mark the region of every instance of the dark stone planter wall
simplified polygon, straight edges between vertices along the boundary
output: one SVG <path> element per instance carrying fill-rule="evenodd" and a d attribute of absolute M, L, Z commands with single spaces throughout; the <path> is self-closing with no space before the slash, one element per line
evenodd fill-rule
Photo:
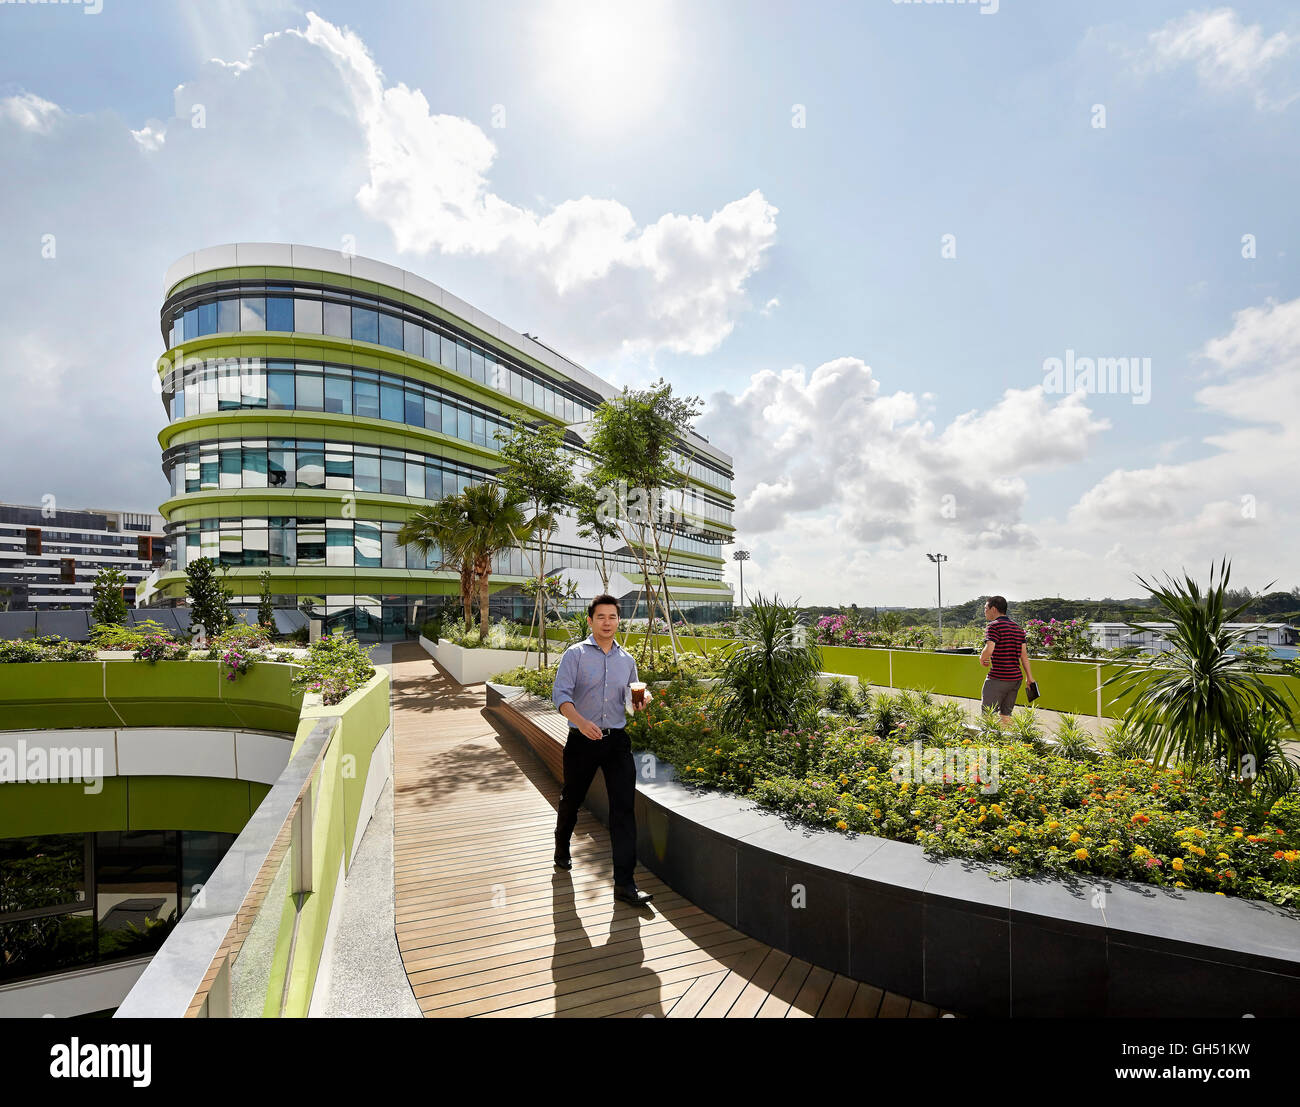
<path fill-rule="evenodd" d="M 803 828 L 736 796 L 692 789 L 679 782 L 671 766 L 636 752 L 638 860 L 680 894 L 746 934 L 836 972 L 946 1009 L 984 1017 L 1100 1016 L 1293 1017 L 1300 1013 L 1300 921 L 1269 904 L 1110 880 L 1072 886 L 1056 879 L 992 878 L 988 868 L 967 862 L 928 859 L 920 846 L 879 838 Z M 560 742 L 505 705 L 497 716 L 526 738 L 558 775 Z M 586 807 L 607 825 L 609 807 L 599 773 L 588 795 Z M 489 686 L 489 707 L 502 700 Z"/>

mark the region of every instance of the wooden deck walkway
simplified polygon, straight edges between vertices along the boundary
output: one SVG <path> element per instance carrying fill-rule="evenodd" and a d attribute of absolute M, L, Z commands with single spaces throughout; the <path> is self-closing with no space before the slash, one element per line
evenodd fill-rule
<path fill-rule="evenodd" d="M 589 812 L 582 810 L 572 841 L 573 871 L 556 872 L 551 863 L 558 785 L 522 738 L 496 732 L 484 714 L 484 685 L 461 686 L 441 671 L 418 644 L 398 644 L 393 651 L 395 925 L 399 949 L 417 1001 L 427 1017 L 938 1017 L 937 1009 L 830 972 L 746 936 L 682 898 L 639 865 L 637 884 L 656 896 L 648 909 L 636 909 L 613 899 L 608 834 Z"/>

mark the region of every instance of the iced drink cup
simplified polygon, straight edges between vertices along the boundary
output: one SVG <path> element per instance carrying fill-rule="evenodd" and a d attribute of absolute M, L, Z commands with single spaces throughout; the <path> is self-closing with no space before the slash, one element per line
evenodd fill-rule
<path fill-rule="evenodd" d="M 630 683 L 631 696 L 633 705 L 638 708 L 644 706 L 645 698 L 646 686 L 645 682 L 635 681 Z"/>

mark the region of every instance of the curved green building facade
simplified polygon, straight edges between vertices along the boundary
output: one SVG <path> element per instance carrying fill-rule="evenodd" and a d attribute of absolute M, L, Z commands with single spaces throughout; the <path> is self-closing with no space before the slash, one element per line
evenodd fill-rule
<path fill-rule="evenodd" d="M 396 544 L 397 531 L 415 508 L 489 478 L 501 465 L 496 445 L 515 413 L 564 426 L 576 471 L 590 466 L 581 433 L 596 407 L 619 390 L 540 343 L 498 322 L 423 278 L 380 262 L 313 247 L 253 243 L 203 248 L 170 268 L 160 317 L 165 353 L 157 367 L 168 422 L 158 437 L 171 497 L 160 506 L 174 558 L 148 583 L 145 605 L 184 602 L 184 566 L 200 556 L 217 559 L 238 602 L 256 603 L 262 573 L 269 571 L 277 606 L 303 607 L 370 640 L 405 638 L 436 608 L 457 602 L 456 576 Z M 732 591 L 722 579 L 723 547 L 732 533 L 731 458 L 696 435 L 679 449 L 694 508 L 689 531 L 674 538 L 670 572 L 675 601 L 690 621 L 708 621 L 730 614 Z M 548 565 L 577 581 L 585 598 L 599 590 L 596 550 L 563 518 Z M 513 549 L 499 556 L 493 577 L 492 615 L 519 616 L 526 610 L 519 586 L 531 571 L 525 552 Z M 616 539 L 606 543 L 606 565 L 626 615 L 641 614 L 638 561 Z"/>

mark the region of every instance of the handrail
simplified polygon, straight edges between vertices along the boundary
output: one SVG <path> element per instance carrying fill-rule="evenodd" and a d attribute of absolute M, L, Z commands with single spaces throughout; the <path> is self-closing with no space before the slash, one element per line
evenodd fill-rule
<path fill-rule="evenodd" d="M 309 790 L 341 721 L 337 715 L 318 718 L 313 727 L 235 841 L 114 1014 L 114 1018 L 232 1017 L 232 972 L 252 925 L 287 854 L 292 852 L 292 894 L 312 892 L 311 848 L 313 807 Z"/>

